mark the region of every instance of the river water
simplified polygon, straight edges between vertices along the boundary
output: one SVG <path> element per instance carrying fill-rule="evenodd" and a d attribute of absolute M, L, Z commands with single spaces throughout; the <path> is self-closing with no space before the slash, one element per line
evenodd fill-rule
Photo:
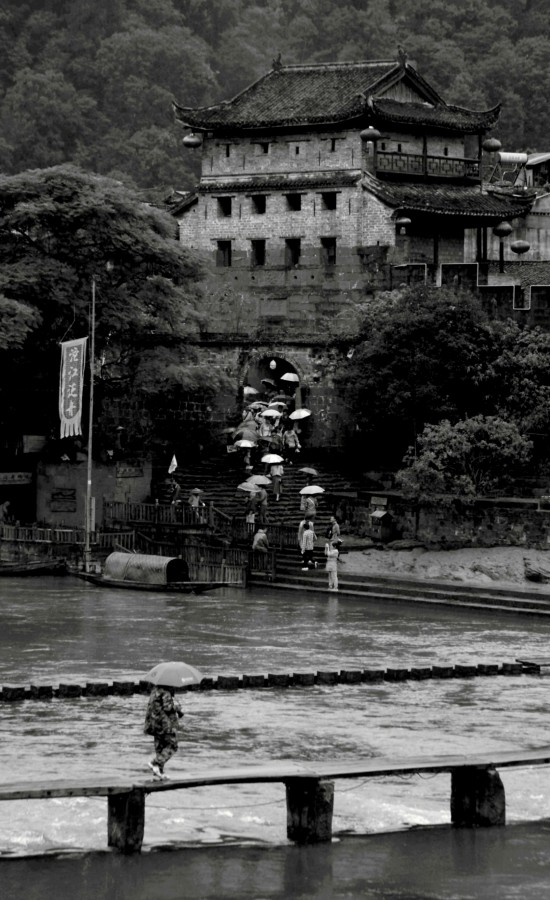
<path fill-rule="evenodd" d="M 517 656 L 548 655 L 549 624 L 540 619 L 501 614 L 408 605 L 266 589 L 227 589 L 196 597 L 104 590 L 70 578 L 1 579 L 0 684 L 49 684 L 137 678 L 159 661 L 180 658 L 197 666 L 206 675 L 281 672 L 512 662 Z M 544 676 L 496 677 L 472 679 L 185 694 L 183 700 L 186 714 L 179 752 L 166 768 L 173 775 L 206 767 L 290 759 L 298 761 L 349 757 L 435 755 L 530 748 L 548 744 L 549 681 Z M 55 777 L 144 778 L 152 741 L 141 733 L 146 697 L 137 696 L 21 702 L 0 706 L 0 780 L 4 782 Z M 284 852 L 285 861 L 310 858 L 287 846 L 284 786 L 276 784 L 206 788 L 156 794 L 147 798 L 144 848 L 193 846 L 193 853 L 227 853 L 228 845 L 238 844 L 243 855 L 269 848 L 271 865 Z M 417 776 L 336 782 L 333 834 L 351 852 L 353 836 L 449 822 L 450 778 L 444 775 L 426 778 Z M 15 873 L 13 857 L 73 850 L 104 851 L 106 844 L 106 801 L 103 797 L 0 803 L 0 859 Z M 517 824 L 550 816 L 550 794 L 545 768 L 501 771 L 506 791 L 508 822 Z M 285 867 L 282 893 L 269 893 L 266 884 L 256 893 L 236 892 L 235 896 L 326 896 L 292 892 Z M 371 895 L 408 897 L 408 866 L 403 864 L 402 893 Z M 108 865 L 149 866 L 146 853 L 137 861 Z M 445 841 L 470 841 L 444 829 Z M 465 896 L 451 891 L 417 896 Z M 234 896 L 198 891 L 197 897 Z M 510 858 L 509 848 L 501 850 L 503 866 Z M 329 857 L 324 849 L 313 870 Z M 524 890 L 499 896 L 531 896 Z M 58 859 L 48 861 L 60 867 L 71 864 Z M 525 853 L 532 837 L 523 837 Z M 95 884 L 95 896 L 104 897 Z"/>

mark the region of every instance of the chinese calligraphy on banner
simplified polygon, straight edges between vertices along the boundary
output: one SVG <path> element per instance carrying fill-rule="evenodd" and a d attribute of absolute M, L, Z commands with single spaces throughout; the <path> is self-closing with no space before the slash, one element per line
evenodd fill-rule
<path fill-rule="evenodd" d="M 61 425 L 61 438 L 82 434 L 81 426 L 83 381 L 86 355 L 86 337 L 61 343 L 61 360 L 59 406 Z"/>

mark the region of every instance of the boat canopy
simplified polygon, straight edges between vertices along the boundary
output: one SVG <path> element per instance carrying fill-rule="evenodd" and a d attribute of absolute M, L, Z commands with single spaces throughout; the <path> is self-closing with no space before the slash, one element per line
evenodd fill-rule
<path fill-rule="evenodd" d="M 189 581 L 189 569 L 186 561 L 179 558 L 117 552 L 113 552 L 107 557 L 103 573 L 103 579 L 155 585 L 163 585 L 180 582 Z"/>

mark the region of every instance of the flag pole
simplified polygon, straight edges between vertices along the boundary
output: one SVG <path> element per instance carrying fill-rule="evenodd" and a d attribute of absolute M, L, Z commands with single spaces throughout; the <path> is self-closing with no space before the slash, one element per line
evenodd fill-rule
<path fill-rule="evenodd" d="M 90 372 L 88 426 L 86 495 L 85 506 L 85 535 L 84 558 L 84 571 L 89 573 L 91 561 L 91 529 L 92 507 L 92 464 L 93 430 L 94 385 L 95 363 L 95 325 L 96 303 L 96 286 L 95 277 L 92 277 L 91 292 L 90 346 L 89 364 Z"/>

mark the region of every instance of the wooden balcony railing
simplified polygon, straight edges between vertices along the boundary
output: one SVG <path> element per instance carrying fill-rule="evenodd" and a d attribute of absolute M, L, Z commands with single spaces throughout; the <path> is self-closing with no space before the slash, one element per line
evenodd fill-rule
<path fill-rule="evenodd" d="M 385 174 L 404 175 L 420 177 L 430 177 L 436 179 L 480 178 L 480 164 L 478 159 L 470 158 L 415 154 L 381 151 L 376 152 L 376 174 Z"/>

